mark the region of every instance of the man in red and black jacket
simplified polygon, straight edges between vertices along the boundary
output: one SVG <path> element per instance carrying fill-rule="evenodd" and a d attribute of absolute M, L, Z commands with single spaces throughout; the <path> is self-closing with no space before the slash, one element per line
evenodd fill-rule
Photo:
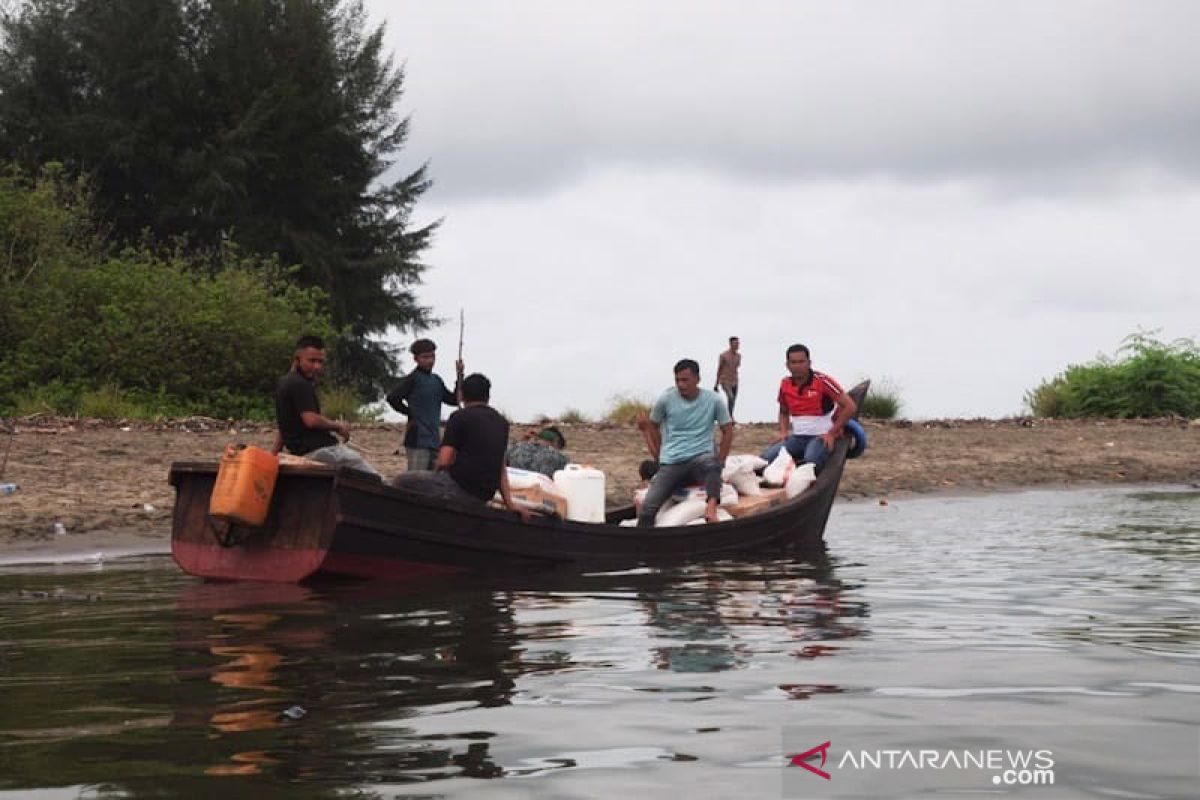
<path fill-rule="evenodd" d="M 855 402 L 832 377 L 811 369 L 810 350 L 803 344 L 794 344 L 786 350 L 786 363 L 790 376 L 781 381 L 778 395 L 779 409 L 779 434 L 774 443 L 762 452 L 761 457 L 771 462 L 785 446 L 791 455 L 801 463 L 812 463 L 819 473 L 833 447 L 834 441 L 841 436 L 845 423 L 852 418 L 857 409 Z"/>

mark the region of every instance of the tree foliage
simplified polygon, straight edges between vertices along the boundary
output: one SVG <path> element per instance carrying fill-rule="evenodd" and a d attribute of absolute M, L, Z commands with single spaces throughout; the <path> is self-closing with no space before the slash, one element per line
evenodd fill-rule
<path fill-rule="evenodd" d="M 1069 366 L 1065 371 L 1025 394 L 1025 402 L 1034 414 L 1040 416 L 1076 418 L 1083 417 L 1140 418 L 1178 415 L 1191 418 L 1200 417 L 1200 347 L 1192 340 L 1183 338 L 1166 344 L 1146 333 L 1136 333 L 1127 337 L 1114 358 L 1102 356 L 1089 363 Z"/>
<path fill-rule="evenodd" d="M 383 28 L 369 29 L 362 3 L 343 0 L 38 0 L 20 3 L 0 19 L 0 153 L 32 174 L 49 162 L 61 162 L 69 176 L 93 175 L 98 212 L 119 242 L 137 245 L 148 231 L 160 241 L 183 241 L 188 250 L 204 253 L 229 244 L 300 268 L 286 275 L 297 285 L 322 289 L 333 324 L 342 332 L 335 369 L 365 390 L 377 390 L 395 368 L 394 355 L 376 339 L 391 327 L 418 329 L 430 323 L 430 311 L 419 304 L 415 291 L 425 267 L 419 260 L 437 225 L 414 226 L 412 212 L 430 182 L 423 166 L 393 179 L 384 178 L 405 143 L 409 123 L 397 113 L 405 76 L 383 49 Z"/>
<path fill-rule="evenodd" d="M 297 332 L 334 333 L 321 308 L 323 298 L 319 289 L 303 289 L 290 282 L 276 261 L 241 255 L 232 245 L 206 255 L 145 245 L 111 249 L 91 223 L 87 182 L 66 179 L 52 167 L 35 181 L 14 173 L 0 178 L 0 311 L 0 409 L 16 408 L 18 394 L 31 391 L 56 398 L 55 409 L 101 387 L 116 387 L 134 397 L 157 400 L 156 405 L 221 416 L 243 416 L 268 407 L 275 382 L 286 369 Z"/>

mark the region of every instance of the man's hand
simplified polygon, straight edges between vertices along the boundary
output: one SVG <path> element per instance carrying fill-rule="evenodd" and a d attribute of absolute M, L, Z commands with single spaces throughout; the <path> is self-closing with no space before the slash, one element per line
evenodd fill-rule
<path fill-rule="evenodd" d="M 826 448 L 827 453 L 832 453 L 837 436 L 835 435 L 833 431 L 831 431 L 819 436 Z"/>
<path fill-rule="evenodd" d="M 343 421 L 335 421 L 333 429 L 342 438 L 343 442 L 348 442 L 351 436 L 349 424 Z"/>
<path fill-rule="evenodd" d="M 531 511 L 523 506 L 517 505 L 511 510 L 515 511 L 524 525 L 530 523 Z"/>

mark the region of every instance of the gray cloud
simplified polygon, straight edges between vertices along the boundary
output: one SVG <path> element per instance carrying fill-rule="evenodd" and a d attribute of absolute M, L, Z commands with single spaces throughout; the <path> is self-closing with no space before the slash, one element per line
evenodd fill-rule
<path fill-rule="evenodd" d="M 432 159 L 440 193 L 452 196 L 546 190 L 576 180 L 584 170 L 608 164 L 691 167 L 780 181 L 883 174 L 911 181 L 966 177 L 998 181 L 1011 190 L 1071 185 L 1134 165 L 1195 176 L 1200 130 L 1200 55 L 1193 43 L 1200 24 L 1200 5 L 1189 2 L 988 2 L 832 3 L 752 2 L 471 2 L 375 4 L 377 16 L 387 7 L 394 48 L 408 61 L 408 107 L 415 112 L 412 151 Z"/>

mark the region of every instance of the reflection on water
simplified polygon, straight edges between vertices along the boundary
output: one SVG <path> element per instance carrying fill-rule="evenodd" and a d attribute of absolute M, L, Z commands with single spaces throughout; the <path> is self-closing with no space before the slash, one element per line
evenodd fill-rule
<path fill-rule="evenodd" d="M 1199 691 L 1194 671 L 1200 648 L 1195 586 L 1200 573 L 1199 492 L 1109 492 L 1004 495 L 839 506 L 831 523 L 828 560 L 737 563 L 592 575 L 548 575 L 516 585 L 470 579 L 394 585 L 339 583 L 308 586 L 203 583 L 178 574 L 162 559 L 138 559 L 98 569 L 10 568 L 0 574 L 0 799 L 40 786 L 55 796 L 401 797 L 424 796 L 665 796 L 688 784 L 697 797 L 778 796 L 784 726 L 1016 717 L 1076 724 L 1128 717 L 1196 722 Z"/>

